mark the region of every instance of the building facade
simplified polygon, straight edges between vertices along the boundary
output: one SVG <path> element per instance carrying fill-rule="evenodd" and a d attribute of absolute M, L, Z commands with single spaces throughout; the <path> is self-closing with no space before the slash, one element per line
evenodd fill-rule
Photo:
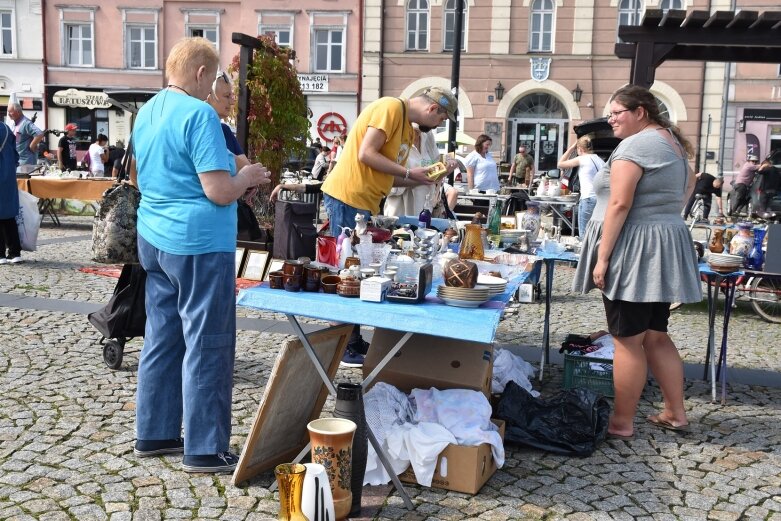
<path fill-rule="evenodd" d="M 492 0 L 468 0 L 464 14 L 459 93 L 459 127 L 473 137 L 485 133 L 493 138 L 494 156 L 507 162 L 521 143 L 533 150 L 538 170 L 553 169 L 572 137 L 572 125 L 606 114 L 611 92 L 629 81 L 630 63 L 616 57 L 614 53 L 618 25 L 639 23 L 645 9 L 708 9 L 707 0 Z M 367 8 L 366 29 L 379 25 L 380 40 L 375 51 L 366 42 L 365 75 L 379 70 L 378 80 L 364 79 L 364 85 L 376 85 L 376 95 L 412 96 L 428 84 L 450 88 L 453 40 L 455 21 L 455 0 L 394 0 L 385 4 L 386 16 L 379 20 L 368 19 L 369 14 L 378 15 L 379 10 Z M 705 64 L 697 62 L 671 62 L 661 65 L 651 89 L 671 119 L 695 142 L 699 141 Z M 370 99 L 369 93 L 364 93 L 364 102 Z"/>
<path fill-rule="evenodd" d="M 277 42 L 295 48 L 296 62 L 312 114 L 312 135 L 327 141 L 346 130 L 357 115 L 360 56 L 360 10 L 358 0 L 336 3 L 326 0 L 278 0 L 259 2 L 224 1 L 197 2 L 140 0 L 131 4 L 117 0 L 64 0 L 57 3 L 45 3 L 43 25 L 47 35 L 45 50 L 47 126 L 62 129 L 66 123 L 75 122 L 78 126 L 79 149 L 85 150 L 101 132 L 109 137 L 109 142 L 127 141 L 131 128 L 131 114 L 156 92 L 166 86 L 164 69 L 166 57 L 177 40 L 187 36 L 201 36 L 213 41 L 220 55 L 222 67 L 228 67 L 240 48 L 231 41 L 232 33 L 260 34 L 273 33 Z"/>
<path fill-rule="evenodd" d="M 6 121 L 7 105 L 13 96 L 20 104 L 28 117 L 35 117 L 37 124 L 42 125 L 44 88 L 43 45 L 41 18 L 41 0 L 0 0 L 0 121 Z"/>

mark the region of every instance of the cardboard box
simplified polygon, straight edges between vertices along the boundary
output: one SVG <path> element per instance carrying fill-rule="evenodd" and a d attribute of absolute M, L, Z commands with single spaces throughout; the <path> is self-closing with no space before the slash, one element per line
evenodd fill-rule
<path fill-rule="evenodd" d="M 382 302 L 385 300 L 387 293 L 391 286 L 391 279 L 384 277 L 373 276 L 363 280 L 361 283 L 360 292 L 360 299 L 364 301 L 377 302 Z"/>
<path fill-rule="evenodd" d="M 372 384 L 381 381 L 390 384 L 408 394 L 413 388 L 462 389 L 470 389 L 482 392 L 490 399 L 493 362 L 493 345 L 420 334 L 414 334 L 379 374 Z M 363 367 L 363 378 L 367 377 L 405 333 L 376 327 Z"/>
<path fill-rule="evenodd" d="M 494 473 L 497 467 L 489 444 L 484 443 L 478 446 L 462 446 L 450 444 L 439 454 L 431 486 L 437 488 L 472 494 L 476 494 Z M 411 466 L 398 477 L 404 482 L 418 484 Z M 504 440 L 505 422 L 496 418 L 491 421 L 498 426 L 500 435 Z"/>

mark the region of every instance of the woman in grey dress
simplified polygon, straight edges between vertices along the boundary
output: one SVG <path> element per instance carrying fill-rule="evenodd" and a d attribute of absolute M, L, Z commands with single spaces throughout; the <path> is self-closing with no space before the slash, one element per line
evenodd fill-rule
<path fill-rule="evenodd" d="M 627 438 L 633 435 L 633 421 L 649 367 L 662 391 L 665 406 L 660 412 L 647 418 L 653 425 L 674 430 L 685 430 L 688 424 L 683 401 L 683 364 L 676 347 L 667 332 L 670 302 L 690 303 L 702 301 L 696 255 L 689 231 L 681 217 L 681 211 L 693 188 L 695 178 L 687 162 L 692 155 L 692 146 L 666 118 L 660 115 L 653 95 L 645 88 L 630 85 L 620 89 L 612 95 L 608 120 L 616 137 L 623 139 L 594 180 L 597 203 L 584 238 L 583 251 L 572 288 L 584 293 L 596 288 L 602 291 L 608 326 L 615 343 L 614 373 L 615 401 L 608 431 L 612 437 Z"/>

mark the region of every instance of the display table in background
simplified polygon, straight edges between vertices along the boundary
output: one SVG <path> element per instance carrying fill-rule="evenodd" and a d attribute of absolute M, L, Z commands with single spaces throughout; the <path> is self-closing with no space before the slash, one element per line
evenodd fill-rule
<path fill-rule="evenodd" d="M 101 201 L 104 192 L 115 184 L 116 180 L 111 178 L 68 179 L 38 176 L 27 179 L 17 179 L 17 185 L 19 189 L 30 193 L 39 198 L 39 209 L 42 215 L 50 217 L 57 227 L 60 223 L 53 207 L 53 200 L 58 199 L 70 199 L 88 201 Z"/>

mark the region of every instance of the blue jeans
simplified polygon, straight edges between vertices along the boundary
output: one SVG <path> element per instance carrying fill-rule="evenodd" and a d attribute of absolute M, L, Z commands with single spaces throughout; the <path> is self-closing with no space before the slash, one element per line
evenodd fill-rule
<path fill-rule="evenodd" d="M 144 343 L 139 362 L 136 410 L 136 439 L 149 440 L 175 439 L 180 435 L 184 423 L 185 455 L 210 455 L 228 450 L 231 432 L 232 385 L 236 338 L 235 293 L 235 252 L 194 255 L 173 255 L 159 250 L 138 235 L 139 260 L 147 273 L 145 303 L 147 315 Z"/>
<path fill-rule="evenodd" d="M 586 227 L 593 213 L 596 203 L 596 197 L 591 197 L 584 199 L 580 199 L 578 206 L 578 235 L 580 239 L 583 239 Z"/>
<path fill-rule="evenodd" d="M 354 230 L 355 226 L 355 218 L 357 214 L 363 214 L 367 219 L 367 223 L 371 214 L 369 211 L 358 209 L 348 205 L 347 204 L 324 193 L 323 198 L 324 205 L 329 219 L 329 228 L 332 236 L 338 236 L 341 232 L 342 228 L 348 227 Z"/>

